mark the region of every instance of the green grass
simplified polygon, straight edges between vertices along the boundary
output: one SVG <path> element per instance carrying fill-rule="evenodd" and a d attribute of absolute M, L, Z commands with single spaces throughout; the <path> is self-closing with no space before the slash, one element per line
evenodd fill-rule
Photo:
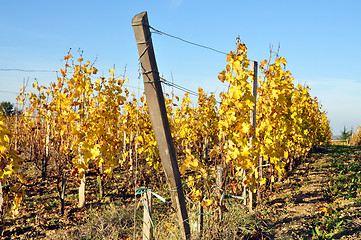
<path fill-rule="evenodd" d="M 332 210 L 332 213 L 324 213 L 318 218 L 316 218 L 313 224 L 314 226 L 313 233 L 313 237 L 316 239 L 332 239 L 333 236 L 338 232 L 344 229 L 342 225 L 345 220 L 345 216 L 341 216 L 340 212 L 336 210 Z"/>
<path fill-rule="evenodd" d="M 361 199 L 360 195 L 361 191 L 361 148 L 357 147 L 343 146 L 330 146 L 327 153 L 330 155 L 331 165 L 328 187 L 327 188 L 333 199 L 334 204 L 330 204 L 327 208 L 332 209 L 330 212 L 321 212 L 313 223 L 313 239 L 331 239 L 338 234 L 341 236 L 348 231 L 352 231 L 352 228 L 348 230 L 344 229 L 348 226 L 352 225 L 352 221 L 358 217 L 351 212 L 348 207 L 338 205 L 338 203 L 347 201 L 349 203 L 361 204 Z"/>
<path fill-rule="evenodd" d="M 356 198 L 361 191 L 361 160 L 360 155 L 354 154 L 355 150 L 359 150 L 357 147 L 337 146 L 334 146 L 335 152 L 333 160 L 331 164 L 333 174 L 330 179 L 331 184 L 329 184 L 330 188 L 330 192 L 334 195 L 338 197 L 342 197 L 347 199 L 351 199 Z"/>

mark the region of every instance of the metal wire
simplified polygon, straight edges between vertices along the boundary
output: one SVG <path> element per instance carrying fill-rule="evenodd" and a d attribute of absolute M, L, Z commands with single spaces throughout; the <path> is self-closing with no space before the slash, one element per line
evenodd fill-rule
<path fill-rule="evenodd" d="M 58 73 L 58 71 L 52 70 L 34 70 L 18 69 L 5 69 L 1 68 L 0 71 L 14 71 L 29 72 L 51 72 Z"/>
<path fill-rule="evenodd" d="M 159 78 L 163 81 L 161 82 L 167 85 L 175 88 L 184 92 L 187 92 L 192 95 L 198 97 L 198 93 L 192 90 L 188 89 L 184 87 L 171 82 L 162 77 L 163 78 Z"/>
<path fill-rule="evenodd" d="M 169 34 L 154 28 L 155 27 L 149 26 L 150 30 L 151 29 L 156 33 L 160 35 L 165 35 L 172 38 L 179 40 L 192 45 L 203 48 L 216 52 L 222 54 L 227 55 L 227 53 L 204 45 L 189 41 L 177 36 Z"/>

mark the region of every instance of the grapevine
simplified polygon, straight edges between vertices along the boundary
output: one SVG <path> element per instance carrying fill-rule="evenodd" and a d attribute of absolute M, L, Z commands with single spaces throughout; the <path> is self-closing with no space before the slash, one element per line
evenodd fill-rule
<path fill-rule="evenodd" d="M 219 95 L 220 103 L 217 102 L 215 94 L 206 92 L 199 87 L 197 101 L 191 101 L 190 94 L 186 93 L 183 98 L 165 93 L 165 102 L 186 196 L 193 202 L 199 202 L 208 209 L 222 207 L 222 198 L 228 194 L 240 197 L 246 187 L 254 193 L 263 186 L 269 186 L 278 179 L 286 177 L 287 171 L 291 169 L 314 148 L 330 142 L 331 133 L 326 114 L 316 98 L 311 97 L 308 86 L 295 85 L 291 72 L 286 70 L 287 62 L 285 58 L 278 57 L 272 62 L 266 59 L 260 63 L 260 77 L 256 79 L 247 55 L 248 49 L 244 43 L 237 42 L 235 51 L 228 53 L 226 68 L 217 76 L 221 82 L 228 84 L 228 88 Z M 64 209 L 66 183 L 70 181 L 79 182 L 93 167 L 103 170 L 109 178 L 117 174 L 116 169 L 127 171 L 130 176 L 137 170 L 144 176 L 136 184 L 156 185 L 149 176 L 159 177 L 156 173 L 161 170 L 159 155 L 148 112 L 148 107 L 144 93 L 139 100 L 123 86 L 127 79 L 116 79 L 113 68 L 109 70 L 110 77 L 97 76 L 98 70 L 90 62 L 83 59 L 82 54 L 77 60 L 69 53 L 64 58 L 65 64 L 55 82 L 46 87 L 35 82 L 30 93 L 21 88 L 22 94 L 17 98 L 24 107 L 29 102 L 22 115 L 21 128 L 29 132 L 18 144 L 43 173 L 44 182 L 49 175 L 55 176 L 62 213 Z M 2 120 L 0 125 L 1 183 L 5 184 L 13 178 L 20 183 L 24 178 L 19 172 L 22 161 L 9 144 L 10 134 Z M 216 170 L 219 165 L 224 166 L 226 173 L 223 178 L 221 187 L 215 188 Z M 14 213 L 18 207 L 22 196 L 19 183 L 14 194 Z M 256 128 L 251 125 L 250 114 L 257 105 Z M 255 81 L 259 83 L 257 97 L 253 96 L 252 85 Z M 260 174 L 260 157 L 268 167 L 264 172 Z M 47 165 L 52 162 L 56 167 L 49 171 Z"/>

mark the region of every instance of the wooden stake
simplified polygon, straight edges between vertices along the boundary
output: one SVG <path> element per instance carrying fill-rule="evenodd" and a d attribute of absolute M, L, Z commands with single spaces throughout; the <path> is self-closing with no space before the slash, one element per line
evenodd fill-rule
<path fill-rule="evenodd" d="M 255 98 L 257 100 L 257 80 L 258 76 L 257 72 L 258 68 L 257 69 L 258 64 L 256 61 L 252 61 L 251 64 L 251 71 L 253 71 L 254 72 L 252 88 L 253 95 Z M 251 112 L 250 119 L 251 124 L 254 130 L 254 134 L 250 139 L 250 146 L 252 149 L 252 140 L 256 138 L 256 104 L 257 102 L 256 100 L 255 103 L 253 111 Z M 256 194 L 252 191 L 249 188 L 249 210 L 252 211 L 255 205 L 256 199 Z"/>
<path fill-rule="evenodd" d="M 65 207 L 65 197 L 66 181 L 66 176 L 65 172 L 62 173 L 61 184 L 61 192 L 60 196 L 61 204 L 60 206 L 61 210 L 61 215 L 64 215 Z"/>
<path fill-rule="evenodd" d="M 14 150 L 17 151 L 18 138 L 18 100 L 16 103 L 15 121 L 15 137 L 14 146 Z"/>
<path fill-rule="evenodd" d="M 217 167 L 216 174 L 216 184 L 219 190 L 220 194 L 222 194 L 221 192 L 223 181 L 223 177 L 224 167 L 222 165 L 218 165 Z M 220 206 L 219 211 L 219 222 L 221 222 L 222 218 L 222 211 Z"/>
<path fill-rule="evenodd" d="M 102 181 L 103 177 L 104 170 L 103 167 L 103 163 L 101 163 L 99 167 L 99 175 L 97 176 L 99 188 L 99 198 L 102 199 L 104 194 L 103 183 Z"/>
<path fill-rule="evenodd" d="M 150 240 L 154 239 L 153 232 L 153 227 L 151 218 L 153 210 L 152 207 L 152 195 L 150 191 L 146 191 L 143 195 L 143 199 L 142 200 L 144 205 L 143 222 L 143 240 Z"/>
<path fill-rule="evenodd" d="M 252 61 L 251 64 L 251 71 L 255 72 L 254 73 L 254 77 L 252 87 L 253 96 L 254 96 L 256 100 L 253 111 L 251 113 L 250 120 L 252 125 L 255 130 L 256 127 L 256 112 L 257 114 L 256 108 L 257 98 L 257 94 L 258 80 L 257 82 L 258 74 L 258 64 L 256 61 Z M 254 133 L 254 134 L 251 139 L 257 138 L 256 137 L 256 130 Z"/>
<path fill-rule="evenodd" d="M 259 178 L 263 178 L 263 166 L 262 168 L 263 162 L 263 156 L 259 156 Z M 259 186 L 257 193 L 257 199 L 261 199 L 260 185 L 258 182 Z"/>
<path fill-rule="evenodd" d="M 86 182 L 85 173 L 84 173 L 83 177 L 82 177 L 80 186 L 79 187 L 79 201 L 78 206 L 79 208 L 83 208 L 85 204 L 85 186 Z"/>
<path fill-rule="evenodd" d="M 207 135 L 204 139 L 203 154 L 203 161 L 205 164 L 208 160 L 208 143 L 209 145 L 207 137 Z"/>
<path fill-rule="evenodd" d="M 2 207 L 4 200 L 3 196 L 2 185 L 1 180 L 0 183 L 0 213 L 2 217 L 3 210 Z"/>
<path fill-rule="evenodd" d="M 204 214 L 203 215 L 204 211 L 204 207 L 200 204 L 202 203 L 199 203 L 197 222 L 197 231 L 198 239 L 202 239 L 203 230 Z"/>
<path fill-rule="evenodd" d="M 190 230 L 184 195 L 179 170 L 172 138 L 165 106 L 164 98 L 157 66 L 152 43 L 147 15 L 147 12 L 143 12 L 136 15 L 132 20 L 132 24 L 134 31 L 143 73 L 144 86 L 149 112 L 150 118 L 157 143 L 160 157 L 165 173 L 168 184 L 170 187 L 170 193 L 173 205 L 177 212 L 181 233 L 183 239 L 190 239 Z"/>
<path fill-rule="evenodd" d="M 243 182 L 242 180 L 243 188 L 242 196 L 244 200 L 243 203 L 246 208 L 247 205 L 247 201 L 248 203 L 247 198 L 247 187 Z M 245 172 L 242 168 L 242 178 L 243 180 L 245 176 Z"/>

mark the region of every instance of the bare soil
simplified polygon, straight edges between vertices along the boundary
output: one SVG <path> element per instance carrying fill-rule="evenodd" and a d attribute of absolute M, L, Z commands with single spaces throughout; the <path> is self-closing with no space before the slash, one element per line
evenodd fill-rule
<path fill-rule="evenodd" d="M 288 179 L 275 184 L 275 193 L 269 193 L 262 210 L 264 219 L 268 224 L 271 232 L 274 239 L 361 239 L 361 205 L 352 199 L 346 199 L 336 196 L 330 192 L 330 185 L 335 183 L 329 180 L 335 173 L 331 163 L 335 160 L 336 156 L 333 149 L 327 148 L 322 152 L 314 153 L 293 171 L 289 175 Z M 342 218 L 342 223 L 335 229 L 331 232 L 325 228 L 333 225 L 327 223 L 331 221 L 340 222 Z M 346 154 L 344 160 L 346 164 L 353 159 L 355 155 Z M 360 157 L 360 152 L 356 152 L 356 157 Z M 318 226 L 318 233 L 315 231 Z"/>

